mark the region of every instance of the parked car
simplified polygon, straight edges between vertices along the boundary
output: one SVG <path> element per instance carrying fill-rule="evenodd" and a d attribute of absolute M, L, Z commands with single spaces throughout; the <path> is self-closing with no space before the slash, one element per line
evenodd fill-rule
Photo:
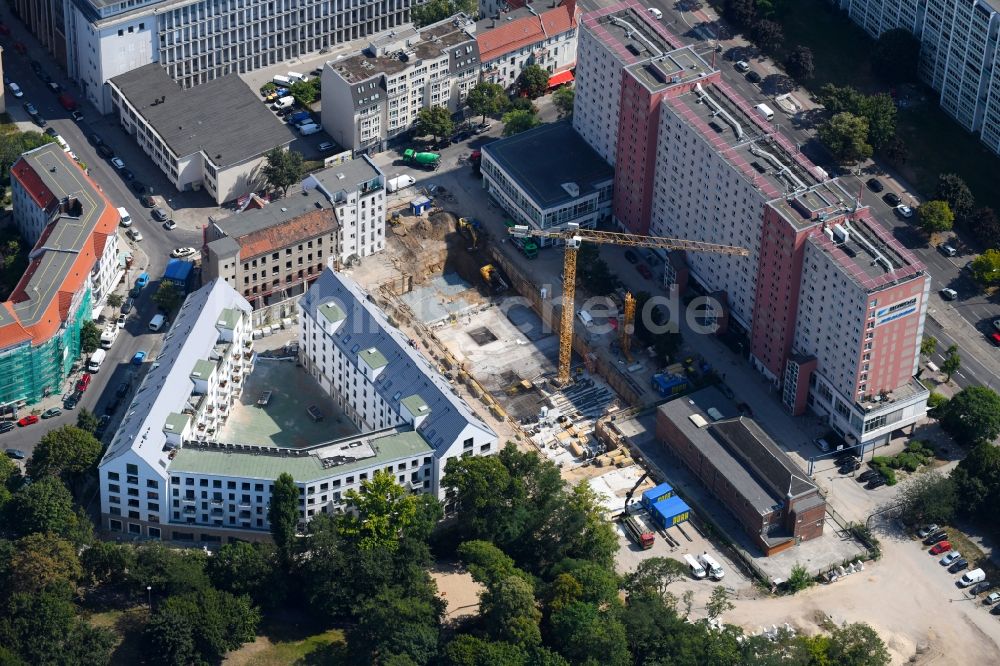
<path fill-rule="evenodd" d="M 126 325 L 128 319 L 127 315 L 122 314 L 117 317 L 117 326 L 120 330 L 122 328 Z"/>
<path fill-rule="evenodd" d="M 866 482 L 878 474 L 875 470 L 870 469 L 857 476 L 856 480 L 861 483 Z"/>
<path fill-rule="evenodd" d="M 961 554 L 957 551 L 953 551 L 948 553 L 940 559 L 940 564 L 944 566 L 948 566 L 957 560 L 961 558 Z"/>
<path fill-rule="evenodd" d="M 639 260 L 638 256 L 631 250 L 625 250 L 624 255 L 625 259 L 631 264 L 637 264 Z"/>
<path fill-rule="evenodd" d="M 856 459 L 851 459 L 850 461 L 846 462 L 839 466 L 838 470 L 840 474 L 848 474 L 858 470 L 862 464 Z"/>
<path fill-rule="evenodd" d="M 39 417 L 36 415 L 28 415 L 18 420 L 18 426 L 25 427 L 36 423 L 39 421 Z"/>
<path fill-rule="evenodd" d="M 17 83 L 11 82 L 7 84 L 9 89 L 15 98 L 20 98 L 23 96 L 23 92 Z"/>
<path fill-rule="evenodd" d="M 947 539 L 947 532 L 943 531 L 939 531 L 930 535 L 924 539 L 924 545 L 932 545 L 939 542 Z"/>
<path fill-rule="evenodd" d="M 92 375 L 88 374 L 84 374 L 77 382 L 76 387 L 76 391 L 82 394 L 82 393 L 86 391 L 91 381 Z"/>
<path fill-rule="evenodd" d="M 151 211 L 151 215 L 154 220 L 162 222 L 168 219 L 168 215 L 166 211 L 162 208 L 157 207 Z"/>
<path fill-rule="evenodd" d="M 146 351 L 137 351 L 132 358 L 131 363 L 134 365 L 140 365 L 144 362 L 146 355 Z"/>
<path fill-rule="evenodd" d="M 969 564 L 968 560 L 964 558 L 959 558 L 953 563 L 949 566 L 948 571 L 953 574 L 968 568 Z"/>
<path fill-rule="evenodd" d="M 2 421 L 0 424 L 0 434 L 8 432 L 16 428 L 16 424 L 11 421 Z"/>
<path fill-rule="evenodd" d="M 940 296 L 945 300 L 951 301 L 957 299 L 958 295 L 957 291 L 953 289 L 949 288 L 944 288 L 939 291 Z"/>
<path fill-rule="evenodd" d="M 993 584 L 987 580 L 983 580 L 970 589 L 969 592 L 974 595 L 977 595 L 983 592 L 988 591 L 993 588 Z"/>
<path fill-rule="evenodd" d="M 36 107 L 30 102 L 25 102 L 22 106 L 29 115 L 32 116 L 37 115 L 38 112 Z"/>
<path fill-rule="evenodd" d="M 76 122 L 80 122 L 84 120 L 83 114 L 79 110 L 75 110 L 71 112 L 72 119 Z"/>
<path fill-rule="evenodd" d="M 122 306 L 121 311 L 125 316 L 130 313 L 134 305 L 134 298 L 130 297 L 125 300 Z"/>
<path fill-rule="evenodd" d="M 753 84 L 759 84 L 762 80 L 761 75 L 754 71 L 750 71 L 745 74 L 746 80 Z"/>
<path fill-rule="evenodd" d="M 936 524 L 932 524 L 924 526 L 917 531 L 917 536 L 922 539 L 936 532 L 940 527 Z"/>
<path fill-rule="evenodd" d="M 995 604 L 1000 601 L 1000 593 L 992 592 L 983 599 L 983 603 L 987 605 L 991 605 Z"/>
<path fill-rule="evenodd" d="M 143 240 L 143 236 L 138 230 L 134 228 L 127 229 L 126 235 L 135 242 L 139 242 Z"/>
<path fill-rule="evenodd" d="M 334 150 L 334 143 L 327 141 L 323 141 L 325 142 L 320 143 L 318 147 L 319 152 L 328 152 Z"/>
<path fill-rule="evenodd" d="M 945 242 L 947 243 L 942 243 L 937 246 L 939 251 L 943 254 L 948 257 L 953 257 L 957 255 L 957 249 L 949 243 Z"/>
<path fill-rule="evenodd" d="M 137 195 L 141 195 L 147 191 L 147 187 L 143 182 L 136 180 L 132 180 L 129 184 L 130 189 Z"/>
<path fill-rule="evenodd" d="M 150 208 L 154 208 L 157 203 L 155 197 L 152 195 L 144 195 L 140 198 L 140 202 L 143 207 Z"/>
<path fill-rule="evenodd" d="M 734 63 L 734 68 L 739 72 L 744 73 L 750 70 L 750 65 L 745 61 L 741 60 Z"/>
<path fill-rule="evenodd" d="M 867 187 L 873 192 L 882 192 L 884 189 L 884 185 L 876 178 L 871 178 L 866 181 Z"/>
<path fill-rule="evenodd" d="M 6 448 L 6 454 L 10 457 L 14 459 L 22 460 L 27 457 L 26 453 L 22 450 L 14 448 Z"/>
<path fill-rule="evenodd" d="M 843 454 L 839 456 L 835 459 L 835 464 L 839 466 L 855 461 L 860 462 L 854 454 Z"/>
<path fill-rule="evenodd" d="M 65 400 L 63 404 L 64 409 L 71 410 L 75 408 L 79 402 L 80 396 L 78 393 L 74 393 Z"/>
<path fill-rule="evenodd" d="M 135 175 L 130 169 L 124 168 L 120 170 L 122 177 L 125 181 L 130 182 L 135 180 Z"/>
<path fill-rule="evenodd" d="M 991 342 L 996 346 L 1000 346 L 1000 332 L 993 331 L 988 336 Z"/>
<path fill-rule="evenodd" d="M 94 435 L 99 439 L 103 437 L 106 432 L 111 420 L 111 414 L 104 414 L 101 418 L 96 429 L 95 430 Z"/>
<path fill-rule="evenodd" d="M 193 255 L 197 253 L 196 249 L 192 247 L 180 247 L 174 249 L 171 253 L 171 257 L 176 258 L 182 258 L 187 257 Z"/>
<path fill-rule="evenodd" d="M 129 390 L 130 386 L 129 382 L 121 382 L 116 390 L 116 398 L 122 398 L 126 396 Z"/>
<path fill-rule="evenodd" d="M 112 157 L 110 161 L 114 168 L 120 171 L 125 169 L 125 163 L 121 158 L 117 157 Z"/>
<path fill-rule="evenodd" d="M 102 143 L 96 146 L 96 150 L 101 157 L 105 159 L 109 159 L 114 156 L 113 150 L 107 145 Z"/>
<path fill-rule="evenodd" d="M 907 219 L 912 217 L 913 211 L 910 206 L 904 204 L 900 204 L 895 207 L 896 213 L 900 216 Z"/>
<path fill-rule="evenodd" d="M 873 490 L 878 488 L 886 484 L 886 479 L 880 474 L 875 474 L 877 475 L 870 479 L 866 485 L 866 489 Z"/>
<path fill-rule="evenodd" d="M 898 206 L 902 203 L 901 198 L 896 194 L 892 192 L 888 192 L 882 196 L 883 201 L 884 201 L 889 205 L 894 208 Z"/>
<path fill-rule="evenodd" d="M 163 223 L 163 227 L 167 230 L 174 230 L 177 226 L 175 221 L 171 219 L 168 219 Z"/>
<path fill-rule="evenodd" d="M 58 416 L 62 414 L 62 410 L 58 408 L 49 408 L 42 413 L 41 418 L 46 419 L 52 418 Z"/>
<path fill-rule="evenodd" d="M 952 547 L 949 541 L 942 541 L 932 547 L 929 551 L 931 555 L 938 555 L 950 551 Z"/>

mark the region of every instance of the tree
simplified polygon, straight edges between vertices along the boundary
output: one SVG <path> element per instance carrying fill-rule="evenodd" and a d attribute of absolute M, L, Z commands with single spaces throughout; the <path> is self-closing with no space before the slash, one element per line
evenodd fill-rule
<path fill-rule="evenodd" d="M 394 551 L 398 548 L 400 537 L 414 520 L 417 513 L 417 497 L 395 482 L 393 475 L 384 471 L 376 471 L 370 480 L 362 481 L 360 493 L 354 490 L 347 491 L 346 498 L 353 509 L 342 516 L 339 526 L 341 534 L 358 548 L 365 550 L 383 550 Z"/>
<path fill-rule="evenodd" d="M 920 225 L 923 230 L 928 233 L 932 233 L 946 231 L 952 229 L 954 221 L 954 215 L 946 201 L 932 200 L 921 204 L 917 209 Z"/>
<path fill-rule="evenodd" d="M 575 99 L 575 88 L 571 86 L 560 86 L 553 94 L 553 102 L 559 112 L 560 117 L 566 117 L 573 114 Z"/>
<path fill-rule="evenodd" d="M 77 428 L 93 435 L 96 431 L 99 424 L 99 418 L 91 411 L 81 407 L 78 412 L 76 428 Z"/>
<path fill-rule="evenodd" d="M 199 591 L 167 598 L 156 608 L 145 629 L 144 640 L 149 647 L 146 653 L 157 663 L 176 665 L 206 662 L 218 662 L 225 653 L 253 640 L 261 618 L 258 608 L 253 607 L 247 596 L 238 597 L 209 588 Z"/>
<path fill-rule="evenodd" d="M 95 322 L 88 320 L 83 323 L 80 329 L 80 343 L 82 352 L 86 354 L 90 354 L 100 347 L 100 341 L 101 331 Z"/>
<path fill-rule="evenodd" d="M 170 314 L 176 311 L 182 304 L 184 300 L 184 295 L 180 288 L 172 282 L 168 281 L 161 281 L 156 292 L 152 298 L 153 302 L 164 312 Z"/>
<path fill-rule="evenodd" d="M 889 653 L 885 645 L 879 636 L 870 626 L 859 623 L 854 623 L 835 628 L 831 633 L 828 654 L 831 663 L 841 666 L 886 666 L 891 662 Z"/>
<path fill-rule="evenodd" d="M 421 28 L 445 19 L 454 14 L 452 3 L 448 0 L 429 0 L 429 2 L 416 6 L 411 9 L 411 17 L 416 28 Z"/>
<path fill-rule="evenodd" d="M 969 517 L 979 519 L 995 529 L 1000 522 L 996 514 L 996 508 L 1000 499 L 1000 449 L 985 441 L 981 441 L 975 446 L 953 471 L 950 478 L 954 482 L 959 509 Z"/>
<path fill-rule="evenodd" d="M 474 580 L 488 587 L 510 576 L 521 575 L 527 579 L 527 574 L 516 567 L 514 560 L 492 543 L 482 540 L 464 541 L 458 548 L 459 557 L 468 569 Z"/>
<path fill-rule="evenodd" d="M 862 97 L 858 115 L 866 119 L 868 123 L 867 142 L 876 150 L 880 149 L 885 145 L 895 136 L 896 128 L 896 108 L 894 100 L 888 95 L 883 93 Z"/>
<path fill-rule="evenodd" d="M 814 70 L 813 54 L 810 48 L 800 45 L 793 48 L 785 61 L 785 66 L 790 76 L 796 79 L 801 80 L 813 78 Z"/>
<path fill-rule="evenodd" d="M 540 122 L 536 116 L 529 111 L 521 110 L 514 110 L 503 115 L 502 122 L 504 123 L 503 136 L 511 136 L 523 132 L 538 126 Z"/>
<path fill-rule="evenodd" d="M 993 249 L 989 249 L 974 259 L 969 265 L 970 271 L 973 278 L 980 284 L 986 286 L 990 286 L 1000 283 L 1000 250 Z"/>
<path fill-rule="evenodd" d="M 509 112 L 512 111 L 526 111 L 534 115 L 537 115 L 539 111 L 531 98 L 518 96 L 510 99 L 506 110 Z"/>
<path fill-rule="evenodd" d="M 514 574 L 501 578 L 488 587 L 480 596 L 480 608 L 486 628 L 494 638 L 523 646 L 536 646 L 541 644 L 541 634 L 540 627 L 541 613 L 536 606 L 533 584 L 523 576 Z"/>
<path fill-rule="evenodd" d="M 996 248 L 1000 247 L 1000 220 L 992 208 L 988 207 L 981 207 L 976 209 L 972 212 L 966 224 L 982 248 Z"/>
<path fill-rule="evenodd" d="M 756 0 L 726 0 L 724 11 L 726 17 L 735 24 L 743 28 L 747 28 L 753 25 L 757 17 L 757 9 Z"/>
<path fill-rule="evenodd" d="M 449 135 L 453 132 L 454 126 L 447 108 L 440 106 L 423 107 L 418 113 L 415 125 L 415 134 L 418 136 L 431 136 L 437 141 L 440 137 Z"/>
<path fill-rule="evenodd" d="M 7 505 L 7 526 L 15 534 L 23 536 L 35 533 L 52 533 L 63 536 L 74 527 L 76 516 L 73 510 L 71 495 L 63 483 L 57 478 L 46 476 L 19 490 Z"/>
<path fill-rule="evenodd" d="M 209 558 L 206 564 L 206 571 L 213 586 L 236 596 L 249 596 L 255 603 L 265 606 L 271 605 L 278 600 L 277 592 L 282 582 L 277 577 L 276 564 L 277 553 L 274 544 L 238 542 L 223 545 L 213 557 Z"/>
<path fill-rule="evenodd" d="M 290 86 L 289 91 L 290 95 L 294 97 L 296 102 L 303 107 L 307 107 L 319 98 L 320 94 L 319 84 L 321 80 L 318 76 L 306 81 L 297 81 Z"/>
<path fill-rule="evenodd" d="M 729 598 L 729 594 L 725 587 L 719 585 L 714 588 L 706 607 L 707 612 L 710 619 L 714 620 L 735 607 Z"/>
<path fill-rule="evenodd" d="M 670 584 L 687 577 L 687 566 L 675 559 L 663 557 L 654 557 L 642 561 L 635 571 L 626 576 L 624 588 L 630 597 L 648 594 L 653 594 L 663 597 L 667 594 L 667 589 Z"/>
<path fill-rule="evenodd" d="M 29 534 L 15 542 L 16 548 L 12 554 L 6 568 L 11 589 L 16 592 L 36 594 L 44 590 L 53 590 L 65 585 L 71 590 L 82 577 L 82 570 L 74 545 L 52 533 L 37 532 Z"/>
<path fill-rule="evenodd" d="M 820 88 L 817 99 L 831 114 L 835 115 L 843 112 L 847 112 L 859 115 L 864 95 L 851 86 L 837 86 L 833 84 L 825 84 Z"/>
<path fill-rule="evenodd" d="M 287 473 L 281 473 L 275 482 L 268 511 L 268 517 L 271 533 L 280 558 L 286 569 L 290 566 L 300 519 L 299 502 L 299 490 L 292 476 Z"/>
<path fill-rule="evenodd" d="M 793 594 L 797 592 L 805 589 L 813 583 L 813 578 L 809 573 L 806 567 L 797 562 L 792 568 L 787 581 L 787 585 L 789 589 Z"/>
<path fill-rule="evenodd" d="M 872 156 L 872 146 L 867 143 L 868 131 L 868 121 L 849 112 L 843 112 L 835 115 L 818 129 L 817 135 L 833 156 L 841 163 L 859 163 Z"/>
<path fill-rule="evenodd" d="M 111 654 L 116 642 L 114 637 L 108 630 L 95 628 L 76 616 L 70 590 L 62 588 L 55 590 L 48 590 L 33 594 L 17 593 L 11 596 L 0 614 L 0 646 L 0 662 L 8 666 L 20 666 L 24 664 L 50 664 L 54 666 L 102 666 L 111 662 Z"/>
<path fill-rule="evenodd" d="M 348 637 L 348 646 L 352 658 L 344 663 L 387 663 L 390 656 L 407 656 L 412 664 L 424 665 L 436 657 L 443 605 L 435 595 L 406 590 L 394 586 L 385 588 L 373 597 L 361 602 L 356 612 L 357 622 Z"/>
<path fill-rule="evenodd" d="M 920 354 L 927 357 L 931 356 L 936 351 L 938 342 L 936 338 L 932 336 L 924 336 L 921 342 L 920 349 Z"/>
<path fill-rule="evenodd" d="M 123 303 L 123 297 L 119 294 L 113 293 L 108 296 L 107 301 L 108 306 L 118 309 Z"/>
<path fill-rule="evenodd" d="M 753 39 L 757 46 L 766 52 L 771 53 L 777 53 L 782 49 L 784 40 L 784 34 L 781 25 L 775 21 L 767 19 L 758 20 L 752 27 Z"/>
<path fill-rule="evenodd" d="M 208 589 L 210 582 L 205 572 L 207 557 L 201 550 L 177 550 L 167 548 L 161 544 L 150 544 L 135 549 L 135 564 L 131 567 L 127 582 L 134 593 L 145 594 L 149 586 L 154 596 L 179 596 Z"/>
<path fill-rule="evenodd" d="M 548 85 L 550 76 L 548 71 L 544 68 L 535 64 L 531 64 L 524 67 L 517 79 L 515 84 L 519 92 L 531 99 L 537 98 L 545 94 L 548 89 Z"/>
<path fill-rule="evenodd" d="M 466 98 L 466 104 L 475 113 L 482 116 L 484 123 L 488 116 L 497 116 L 505 110 L 508 104 L 508 97 L 503 87 L 498 84 L 484 81 L 477 84 L 468 94 Z"/>
<path fill-rule="evenodd" d="M 938 175 L 934 199 L 947 202 L 957 221 L 961 223 L 967 222 L 975 206 L 975 198 L 962 178 L 954 173 Z"/>
<path fill-rule="evenodd" d="M 281 190 L 283 196 L 287 195 L 288 189 L 294 184 L 300 181 L 305 171 L 303 157 L 301 153 L 276 147 L 266 153 L 266 162 L 262 170 L 262 176 L 271 188 Z"/>
<path fill-rule="evenodd" d="M 889 83 L 893 84 L 912 83 L 917 81 L 917 65 L 919 61 L 920 41 L 908 30 L 904 28 L 898 28 L 884 32 L 878 39 L 871 55 L 871 62 L 873 71 Z"/>
<path fill-rule="evenodd" d="M 947 350 L 947 355 L 941 366 L 941 370 L 946 374 L 946 382 L 950 382 L 952 377 L 961 367 L 961 359 L 956 345 L 952 345 Z"/>
<path fill-rule="evenodd" d="M 40 440 L 26 466 L 27 473 L 31 478 L 36 480 L 49 476 L 59 477 L 71 487 L 82 477 L 94 468 L 102 453 L 102 444 L 89 432 L 76 426 L 66 425 L 46 433 Z M 82 409 L 78 419 L 84 418 Z"/>
<path fill-rule="evenodd" d="M 628 638 L 624 625 L 612 612 L 603 612 L 594 604 L 577 601 L 551 614 L 551 645 L 573 664 L 592 664 L 597 663 L 610 666 L 625 666 L 633 662 L 628 647 Z M 599 654 L 599 660 L 594 660 Z"/>
<path fill-rule="evenodd" d="M 125 545 L 102 541 L 98 541 L 82 552 L 81 559 L 83 570 L 91 583 L 96 584 L 110 583 L 119 585 L 124 584 L 131 569 L 136 565 L 136 554 L 134 548 L 130 545 Z"/>
<path fill-rule="evenodd" d="M 897 136 L 893 136 L 881 147 L 880 152 L 886 162 L 895 167 L 899 167 L 905 164 L 909 156 L 907 143 Z"/>
<path fill-rule="evenodd" d="M 943 428 L 960 443 L 972 445 L 982 441 L 993 441 L 1000 433 L 1000 395 L 991 389 L 983 386 L 972 386 L 958 392 L 941 411 L 940 421 Z"/>
<path fill-rule="evenodd" d="M 935 471 L 926 471 L 911 476 L 902 484 L 897 494 L 900 516 L 904 522 L 912 525 L 928 523 L 947 524 L 953 519 L 957 509 L 958 499 L 954 480 Z"/>

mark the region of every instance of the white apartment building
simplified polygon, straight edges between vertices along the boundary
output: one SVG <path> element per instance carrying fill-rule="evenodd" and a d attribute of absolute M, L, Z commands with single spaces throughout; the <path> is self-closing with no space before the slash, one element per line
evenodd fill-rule
<path fill-rule="evenodd" d="M 159 65 L 150 64 L 118 76 L 108 82 L 111 91 L 112 109 L 123 129 L 134 137 L 140 147 L 163 172 L 178 191 L 205 190 L 216 204 L 221 204 L 257 190 L 265 184 L 260 169 L 266 161 L 265 154 L 275 147 L 286 148 L 295 138 L 286 124 L 280 121 L 236 75 L 226 76 L 193 88 L 183 89 Z"/>
<path fill-rule="evenodd" d="M 421 109 L 436 106 L 446 107 L 451 113 L 461 109 L 468 91 L 477 84 L 479 72 L 479 54 L 475 36 L 475 24 L 463 13 L 418 30 L 409 26 L 374 39 L 361 53 L 325 63 L 322 78 L 323 99 L 322 122 L 324 130 L 343 147 L 356 153 L 385 151 L 389 140 L 411 129 Z"/>
<path fill-rule="evenodd" d="M 916 34 L 920 32 L 923 21 L 923 15 L 927 0 L 836 0 L 839 7 L 847 12 L 851 19 L 873 37 L 877 39 L 883 32 L 898 28 L 904 28 Z"/>
<path fill-rule="evenodd" d="M 551 3 L 537 3 L 491 15 L 477 22 L 476 32 L 481 62 L 483 80 L 499 84 L 511 90 L 524 67 L 537 64 L 553 75 L 562 75 L 552 83 L 572 80 L 572 74 L 567 72 L 576 64 L 578 11 L 574 0 L 567 0 L 554 8 Z"/>
<path fill-rule="evenodd" d="M 105 85 L 111 78 L 155 61 L 185 88 L 231 74 L 243 73 L 271 66 L 352 40 L 390 30 L 409 21 L 410 0 L 362 0 L 350 4 L 326 0 L 112 0 L 67 0 L 65 14 L 66 58 L 69 75 L 80 82 L 87 98 L 106 114 L 111 110 L 110 92 Z"/>
<path fill-rule="evenodd" d="M 301 189 L 306 192 L 317 189 L 334 208 L 337 225 L 337 244 L 338 260 L 341 265 L 348 266 L 385 249 L 386 204 L 385 175 L 368 156 L 347 161 L 309 175 L 302 182 Z"/>
<path fill-rule="evenodd" d="M 156 539 L 209 542 L 269 539 L 268 507 L 274 482 L 281 473 L 290 473 L 300 489 L 300 516 L 303 523 L 318 513 L 344 510 L 346 491 L 356 490 L 377 471 L 388 471 L 409 490 L 442 496 L 440 480 L 448 458 L 497 452 L 497 436 L 449 388 L 447 382 L 416 352 L 352 281 L 327 270 L 303 299 L 300 320 L 300 362 L 336 400 L 362 433 L 294 449 L 255 444 L 220 442 L 217 436 L 256 361 L 252 348 L 249 304 L 220 279 L 188 297 L 166 338 L 164 347 L 140 388 L 99 467 L 103 527 L 112 531 Z M 308 397 L 302 396 L 304 416 Z"/>

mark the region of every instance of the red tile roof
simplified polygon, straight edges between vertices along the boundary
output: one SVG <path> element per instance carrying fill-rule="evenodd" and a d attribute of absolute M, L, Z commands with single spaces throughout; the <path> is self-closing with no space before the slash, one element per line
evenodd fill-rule
<path fill-rule="evenodd" d="M 577 13 L 575 1 L 571 1 L 542 13 L 538 16 L 527 16 L 504 24 L 494 29 L 486 31 L 477 36 L 481 62 L 485 63 L 522 48 L 576 28 L 577 24 Z"/>
<path fill-rule="evenodd" d="M 334 209 L 324 208 L 309 212 L 277 225 L 249 233 L 235 239 L 240 245 L 240 259 L 245 260 L 283 248 L 300 241 L 316 237 L 333 231 L 337 226 Z"/>

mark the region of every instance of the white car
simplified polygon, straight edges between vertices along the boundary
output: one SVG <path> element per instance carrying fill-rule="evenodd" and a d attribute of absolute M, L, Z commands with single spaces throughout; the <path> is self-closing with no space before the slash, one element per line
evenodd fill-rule
<path fill-rule="evenodd" d="M 956 551 L 950 551 L 938 561 L 942 565 L 947 566 L 951 564 L 955 561 L 961 558 L 960 552 Z"/>
<path fill-rule="evenodd" d="M 143 237 L 141 233 L 137 229 L 131 228 L 125 233 L 134 241 L 137 242 L 143 241 Z"/>
<path fill-rule="evenodd" d="M 14 97 L 19 98 L 23 97 L 23 92 L 19 86 L 14 82 L 9 82 L 8 87 Z"/>
<path fill-rule="evenodd" d="M 958 298 L 958 293 L 953 289 L 949 288 L 945 288 L 940 290 L 939 295 L 945 300 L 951 301 Z"/>
<path fill-rule="evenodd" d="M 913 213 L 912 209 L 908 205 L 904 204 L 900 204 L 895 207 L 896 212 L 903 218 L 908 218 L 912 217 Z"/>
<path fill-rule="evenodd" d="M 163 227 L 167 230 L 171 230 L 175 229 L 177 225 L 176 225 L 175 221 L 171 219 L 167 219 L 163 224 Z"/>
<path fill-rule="evenodd" d="M 117 320 L 117 327 L 120 329 L 126 325 L 128 316 L 124 314 L 120 314 Z"/>
<path fill-rule="evenodd" d="M 174 249 L 171 253 L 171 257 L 177 258 L 181 258 L 190 256 L 196 253 L 198 251 L 194 248 L 190 247 L 181 247 Z"/>
<path fill-rule="evenodd" d="M 123 160 L 117 157 L 113 157 L 111 160 L 111 164 L 118 170 L 121 170 L 125 168 L 125 164 Z"/>
<path fill-rule="evenodd" d="M 750 65 L 745 61 L 741 60 L 734 63 L 734 68 L 739 72 L 744 73 L 750 71 Z"/>
<path fill-rule="evenodd" d="M 661 11 L 656 8 L 651 7 L 647 9 L 651 15 L 657 20 L 661 20 L 663 15 Z"/>

